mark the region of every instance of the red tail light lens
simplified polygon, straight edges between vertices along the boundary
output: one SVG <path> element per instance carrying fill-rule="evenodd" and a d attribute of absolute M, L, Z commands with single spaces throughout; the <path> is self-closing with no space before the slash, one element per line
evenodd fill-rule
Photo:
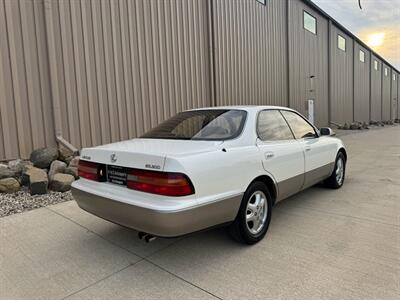
<path fill-rule="evenodd" d="M 78 169 L 78 173 L 79 177 L 91 180 L 98 181 L 99 181 L 99 174 L 98 169 L 99 171 L 99 165 L 96 163 L 80 160 L 79 163 Z"/>
<path fill-rule="evenodd" d="M 186 175 L 179 173 L 174 173 L 160 172 L 140 170 L 136 169 L 131 169 L 128 174 L 127 186 L 128 188 L 144 192 L 168 196 L 185 196 L 189 195 L 194 194 L 194 189 L 189 179 Z"/>

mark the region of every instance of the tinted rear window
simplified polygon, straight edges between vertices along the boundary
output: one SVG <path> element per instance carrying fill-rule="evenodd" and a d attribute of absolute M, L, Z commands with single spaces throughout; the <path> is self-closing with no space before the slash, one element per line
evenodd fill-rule
<path fill-rule="evenodd" d="M 189 111 L 180 113 L 165 121 L 142 136 L 142 138 L 172 139 L 193 140 L 225 140 L 232 139 L 240 135 L 243 129 L 247 113 L 242 110 L 199 110 L 195 111 Z"/>

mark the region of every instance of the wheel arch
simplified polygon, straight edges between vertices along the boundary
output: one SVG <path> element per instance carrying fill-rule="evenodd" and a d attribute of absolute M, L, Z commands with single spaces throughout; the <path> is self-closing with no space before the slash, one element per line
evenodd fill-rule
<path fill-rule="evenodd" d="M 347 153 L 344 147 L 340 147 L 342 148 L 339 148 L 338 153 L 342 153 L 344 156 L 346 163 L 347 161 L 347 157 L 348 159 L 347 154 Z"/>
<path fill-rule="evenodd" d="M 275 204 L 277 197 L 277 189 L 276 185 L 274 181 L 270 176 L 266 175 L 260 175 L 252 180 L 248 186 L 247 188 L 252 184 L 255 182 L 260 182 L 264 183 L 267 187 L 273 200 L 273 204 Z"/>

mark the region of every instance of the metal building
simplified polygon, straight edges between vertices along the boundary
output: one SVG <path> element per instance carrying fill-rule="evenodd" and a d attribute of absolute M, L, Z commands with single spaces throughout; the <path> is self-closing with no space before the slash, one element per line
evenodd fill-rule
<path fill-rule="evenodd" d="M 198 107 L 235 104 L 272 104 L 292 107 L 313 119 L 317 126 L 356 121 L 399 119 L 399 71 L 310 1 L 305 0 L 36 0 L 0 0 L 0 161 L 18 157 L 27 158 L 33 149 L 58 143 L 72 145 L 78 148 L 136 137 L 159 122 L 181 110 Z"/>

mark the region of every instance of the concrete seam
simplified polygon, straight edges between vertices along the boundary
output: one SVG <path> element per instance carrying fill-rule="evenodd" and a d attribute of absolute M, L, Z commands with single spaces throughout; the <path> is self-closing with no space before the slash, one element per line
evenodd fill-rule
<path fill-rule="evenodd" d="M 105 238 L 97 233 L 82 225 L 68 217 L 65 216 L 56 211 L 55 211 L 48 207 L 46 207 L 44 208 L 66 219 L 84 229 L 100 238 L 109 243 L 117 247 L 137 256 L 142 259 L 144 258 L 144 257 L 133 252 Z"/>
<path fill-rule="evenodd" d="M 222 299 L 220 300 L 224 299 L 203 288 L 197 285 L 170 271 L 153 262 L 146 258 L 143 259 L 143 260 L 151 264 L 173 276 L 181 280 L 198 289 L 201 290 L 206 293 L 217 299 Z"/>
<path fill-rule="evenodd" d="M 168 271 L 147 259 L 147 258 L 156 254 L 187 238 L 187 236 L 180 239 L 174 242 L 173 242 L 166 246 L 144 257 L 109 240 L 105 238 L 93 231 L 88 228 L 65 216 L 55 211 L 48 207 L 43 207 L 46 209 L 62 217 L 95 235 L 107 242 L 140 258 L 139 260 L 126 266 L 119 270 L 101 279 L 64 297 L 61 299 L 66 299 L 80 292 L 85 290 L 90 287 L 95 285 L 100 282 L 103 281 L 120 272 L 143 261 L 145 261 L 155 266 L 181 280 L 205 292 L 218 299 L 223 299 L 217 296 L 216 296 L 202 288 L 197 286 L 194 284 Z"/>
<path fill-rule="evenodd" d="M 131 263 L 128 265 L 119 270 L 116 271 L 111 274 L 110 274 L 105 277 L 100 279 L 95 282 L 92 283 L 87 286 L 80 289 L 76 291 L 71 293 L 61 299 L 67 299 L 71 297 L 76 294 L 80 293 L 82 291 L 86 290 L 86 289 L 95 285 L 109 278 L 114 275 L 123 271 L 130 267 L 135 265 L 144 260 L 145 259 L 140 259 L 140 260 L 134 263 Z"/>

